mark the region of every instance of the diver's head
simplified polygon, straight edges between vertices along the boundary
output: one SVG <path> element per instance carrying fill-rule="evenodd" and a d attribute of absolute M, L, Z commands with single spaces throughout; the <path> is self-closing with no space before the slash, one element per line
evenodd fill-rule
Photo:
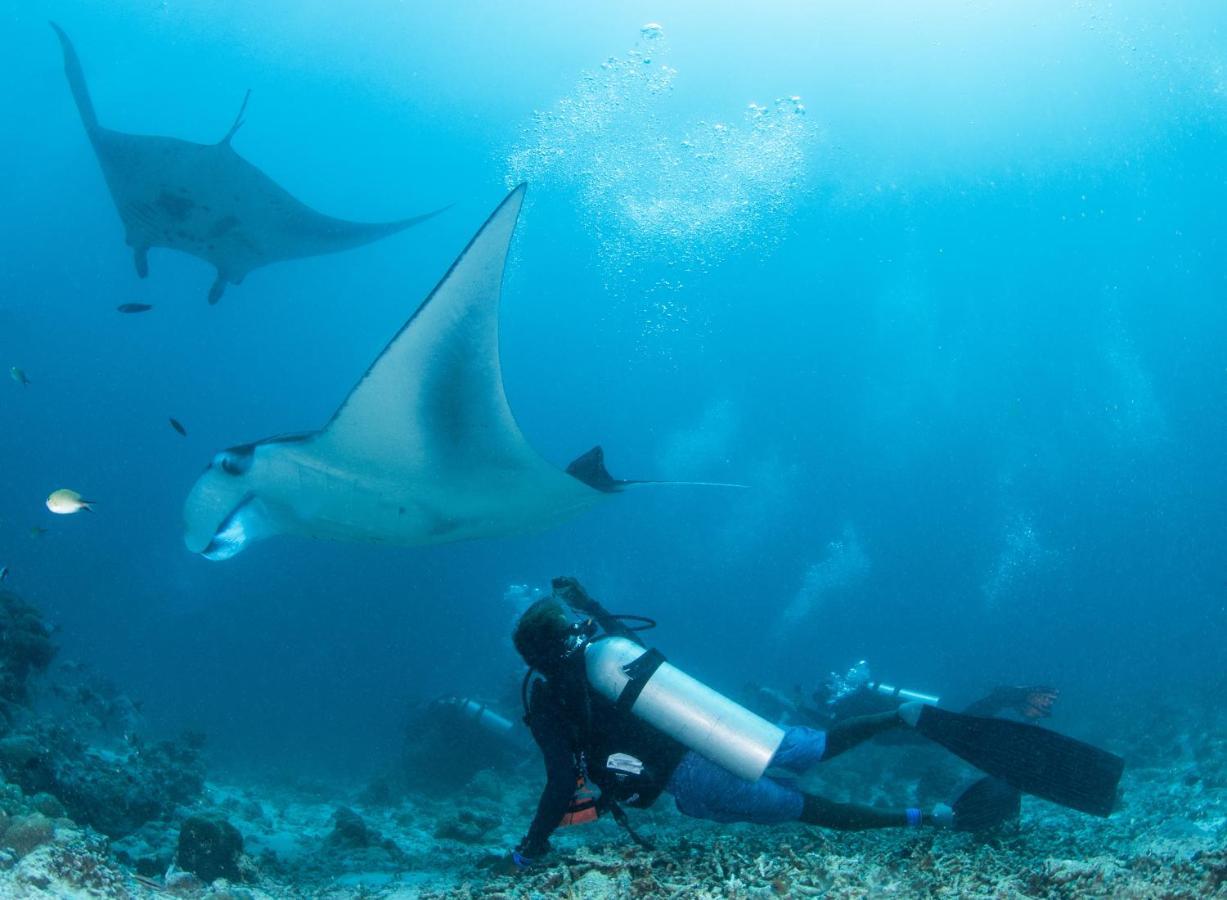
<path fill-rule="evenodd" d="M 519 619 L 513 634 L 513 641 L 517 650 L 528 665 L 548 676 L 557 670 L 563 662 L 588 642 L 596 632 L 596 624 L 590 619 L 575 622 L 561 603 L 552 597 L 545 597 L 532 604 Z"/>

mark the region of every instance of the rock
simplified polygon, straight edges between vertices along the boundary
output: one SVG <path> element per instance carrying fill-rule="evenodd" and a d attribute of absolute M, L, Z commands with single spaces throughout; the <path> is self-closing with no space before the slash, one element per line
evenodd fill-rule
<path fill-rule="evenodd" d="M 51 841 L 54 835 L 54 826 L 50 819 L 41 813 L 35 812 L 28 815 L 15 817 L 9 824 L 3 836 L 4 846 L 11 848 L 20 856 L 24 856 L 38 847 Z"/>
<path fill-rule="evenodd" d="M 32 734 L 12 734 L 0 740 L 0 771 L 6 779 L 19 785 L 29 783 L 32 770 L 45 768 L 47 751 Z"/>
<path fill-rule="evenodd" d="M 15 814 L 24 808 L 24 797 L 19 787 L 16 785 L 0 782 L 0 810 L 9 814 Z"/>
<path fill-rule="evenodd" d="M 182 743 L 162 742 L 151 746 L 140 745 L 124 759 L 117 761 L 93 752 L 84 752 L 61 759 L 57 762 L 52 792 L 62 800 L 73 819 L 113 838 L 120 838 L 134 832 L 145 822 L 172 815 L 177 806 L 194 801 L 203 790 L 203 770 L 198 758 L 198 750 Z"/>
<path fill-rule="evenodd" d="M 474 844 L 481 843 L 486 833 L 496 826 L 500 824 L 500 820 L 496 817 L 463 810 L 455 816 L 441 821 L 434 832 L 435 837 L 455 840 L 465 843 Z"/>
<path fill-rule="evenodd" d="M 172 865 L 165 875 L 164 880 L 164 886 L 167 892 L 183 896 L 191 896 L 196 895 L 202 890 L 203 886 L 199 878 L 192 873 L 179 869 Z"/>
<path fill-rule="evenodd" d="M 29 801 L 29 806 L 34 810 L 41 813 L 51 819 L 62 818 L 66 816 L 67 812 L 63 804 L 54 796 L 45 792 L 41 792 L 34 795 Z"/>
<path fill-rule="evenodd" d="M 0 698 L 23 704 L 27 698 L 27 681 L 30 674 L 47 668 L 57 649 L 50 640 L 50 632 L 36 609 L 11 592 L 0 592 Z"/>
<path fill-rule="evenodd" d="M 198 815 L 188 818 L 180 828 L 176 861 L 178 867 L 197 876 L 207 884 L 221 877 L 231 881 L 240 881 L 242 877 L 239 864 L 243 848 L 243 839 L 238 830 L 225 819 L 219 816 Z"/>
<path fill-rule="evenodd" d="M 466 787 L 465 791 L 468 796 L 491 800 L 500 804 L 504 800 L 505 788 L 502 779 L 492 769 L 483 769 L 475 774 Z"/>
<path fill-rule="evenodd" d="M 334 828 L 328 838 L 328 842 L 335 846 L 353 848 L 363 848 L 378 844 L 381 836 L 369 829 L 362 817 L 347 807 L 339 807 L 334 814 Z"/>

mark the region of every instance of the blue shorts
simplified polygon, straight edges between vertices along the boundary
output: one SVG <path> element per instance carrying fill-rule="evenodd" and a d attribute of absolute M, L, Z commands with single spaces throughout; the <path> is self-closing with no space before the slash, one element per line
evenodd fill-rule
<path fill-rule="evenodd" d="M 666 790 L 674 796 L 676 806 L 684 815 L 723 823 L 744 822 L 759 824 L 776 824 L 799 820 L 803 805 L 803 794 L 768 777 L 763 777 L 753 782 L 745 781 L 691 750 L 684 756 L 668 782 Z M 825 732 L 795 726 L 788 730 L 770 765 L 801 773 L 820 761 L 825 749 Z"/>

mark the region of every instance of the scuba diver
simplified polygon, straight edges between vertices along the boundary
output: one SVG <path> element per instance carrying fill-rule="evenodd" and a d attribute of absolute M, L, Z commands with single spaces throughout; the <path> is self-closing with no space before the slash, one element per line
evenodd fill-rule
<path fill-rule="evenodd" d="M 745 704 L 778 724 L 802 724 L 820 728 L 828 728 L 845 719 L 857 716 L 887 712 L 913 700 L 939 706 L 941 697 L 902 688 L 872 678 L 867 661 L 861 659 L 843 675 L 832 672 L 806 700 L 799 686 L 787 693 L 756 683 L 747 684 L 743 691 Z M 1047 685 L 1001 685 L 961 710 L 964 714 L 989 717 L 1010 713 L 1024 720 L 1033 721 L 1049 717 L 1060 693 L 1058 689 Z M 908 735 L 901 735 L 902 740 L 910 739 Z"/>
<path fill-rule="evenodd" d="M 485 702 L 469 697 L 446 695 L 411 710 L 407 719 L 399 764 L 392 776 L 395 783 L 421 792 L 438 796 L 450 795 L 464 786 L 480 771 L 488 769 L 500 771 L 511 769 L 530 745 L 526 730 L 517 726 Z"/>
<path fill-rule="evenodd" d="M 651 846 L 631 828 L 621 804 L 645 809 L 668 791 L 682 815 L 725 823 L 773 824 L 799 822 L 841 830 L 931 826 L 978 832 L 1018 817 L 1020 790 L 1104 817 L 1111 812 L 1124 763 L 1119 757 L 1034 725 L 949 712 L 916 700 L 882 712 L 850 717 L 822 730 L 797 725 L 784 730 L 727 699 L 669 664 L 657 650 L 647 648 L 635 632 L 655 624 L 641 617 L 609 614 L 573 577 L 554 578 L 552 595 L 535 602 L 520 618 L 512 638 L 529 669 L 524 681 L 525 719 L 544 758 L 547 780 L 527 835 L 495 868 L 504 875 L 529 868 L 550 850 L 549 837 L 559 827 L 593 820 L 606 811 L 642 846 Z M 879 734 L 897 729 L 914 729 L 987 773 L 949 806 L 889 809 L 834 801 L 795 789 L 767 769 L 800 774 Z M 635 630 L 624 619 L 648 623 Z M 566 607 L 586 618 L 576 622 Z"/>

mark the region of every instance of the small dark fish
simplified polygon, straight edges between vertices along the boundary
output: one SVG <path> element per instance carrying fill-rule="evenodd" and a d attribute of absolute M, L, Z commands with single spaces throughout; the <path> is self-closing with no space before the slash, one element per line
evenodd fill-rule
<path fill-rule="evenodd" d="M 117 310 L 122 313 L 141 313 L 149 311 L 154 308 L 151 304 L 135 303 L 125 303 L 118 306 Z"/>
<path fill-rule="evenodd" d="M 9 574 L 9 570 L 7 566 L 2 566 L 4 567 L 0 567 L 0 583 L 6 580 Z"/>
<path fill-rule="evenodd" d="M 182 436 L 187 437 L 187 432 L 184 426 L 175 418 L 171 417 L 169 420 L 171 427 Z"/>
<path fill-rule="evenodd" d="M 31 383 L 25 372 L 20 368 L 14 365 L 10 370 L 10 376 L 14 381 L 23 386 L 29 385 Z"/>
<path fill-rule="evenodd" d="M 35 525 L 30 528 L 30 536 L 37 538 L 47 533 L 48 529 Z"/>

